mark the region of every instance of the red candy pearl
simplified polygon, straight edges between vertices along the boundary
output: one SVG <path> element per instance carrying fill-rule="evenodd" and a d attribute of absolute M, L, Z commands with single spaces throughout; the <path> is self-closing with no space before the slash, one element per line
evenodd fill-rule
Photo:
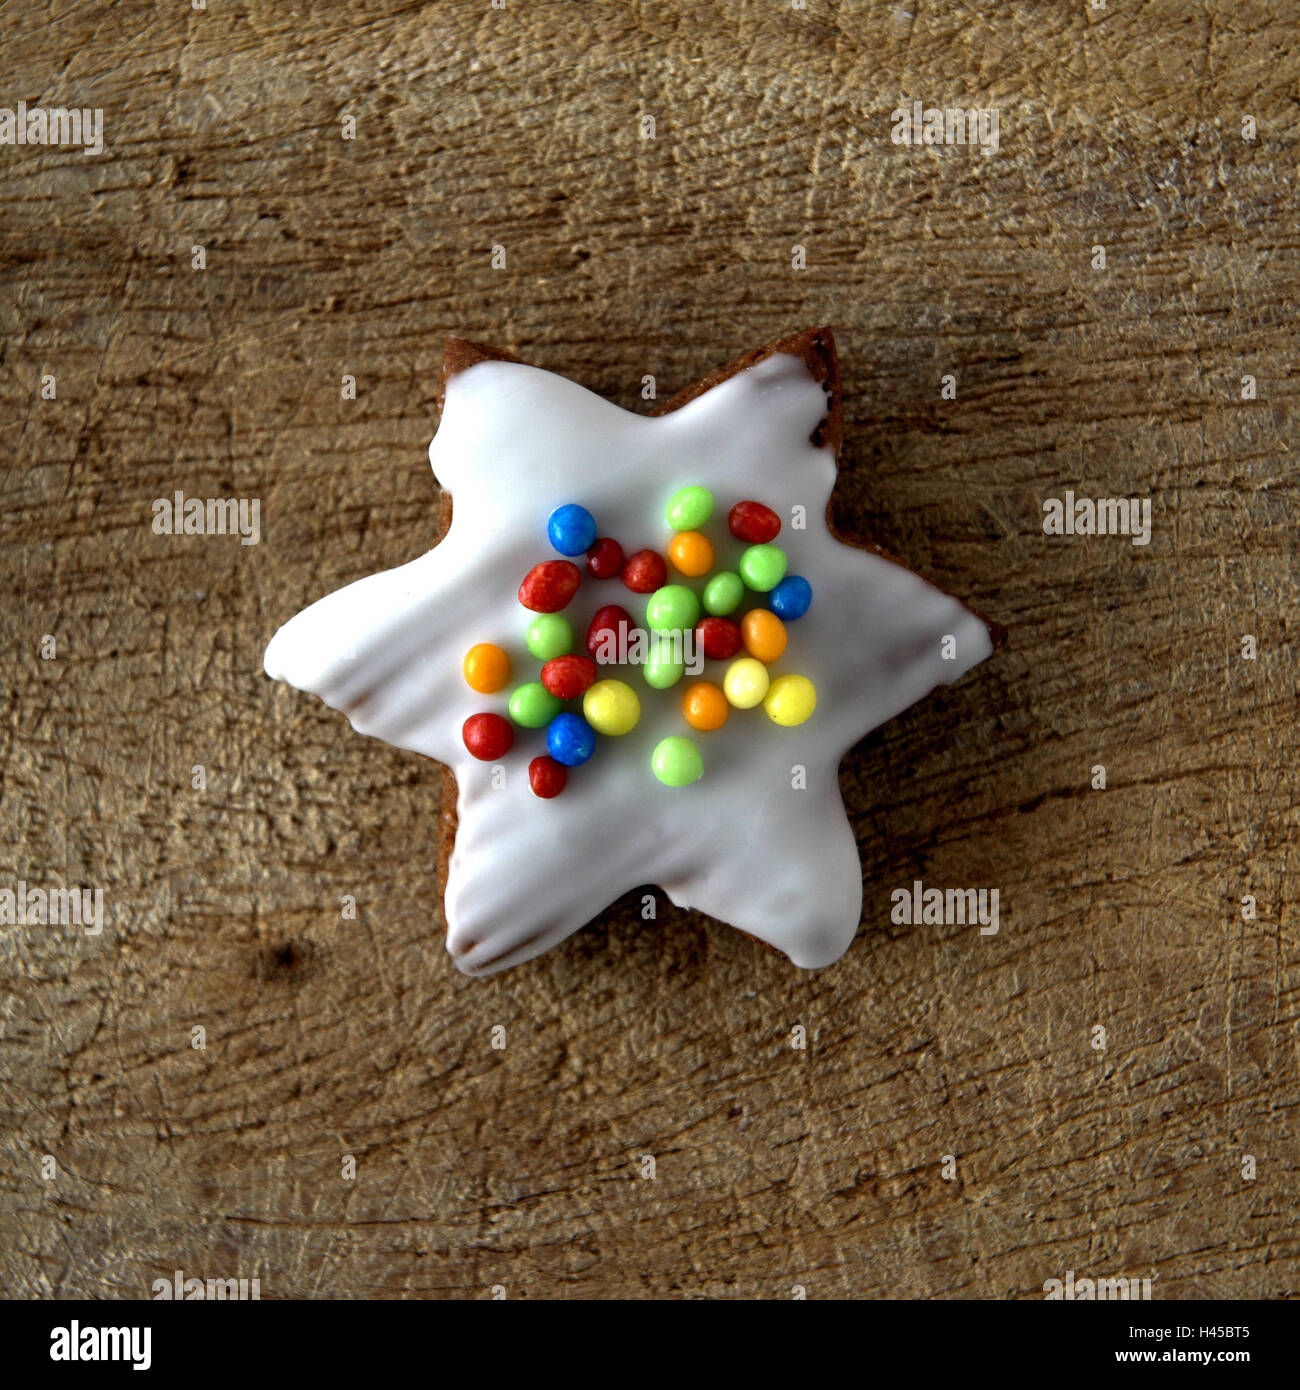
<path fill-rule="evenodd" d="M 620 544 L 612 538 L 599 538 L 587 552 L 587 570 L 596 579 L 610 579 L 619 575 L 624 563 L 624 553 Z"/>
<path fill-rule="evenodd" d="M 761 503 L 751 500 L 743 500 L 732 507 L 728 516 L 728 524 L 732 535 L 749 544 L 761 544 L 771 542 L 781 530 L 781 521 L 773 510 Z"/>
<path fill-rule="evenodd" d="M 702 619 L 696 624 L 695 633 L 706 658 L 714 660 L 728 660 L 737 654 L 742 644 L 742 634 L 739 625 L 724 617 L 710 616 Z"/>
<path fill-rule="evenodd" d="M 501 758 L 509 751 L 513 743 L 514 735 L 511 725 L 504 717 L 495 713 L 481 713 L 470 716 L 464 723 L 462 733 L 465 746 L 475 758 L 485 761 L 493 761 Z"/>
<path fill-rule="evenodd" d="M 628 558 L 622 569 L 622 579 L 626 586 L 635 593 L 650 594 L 667 583 L 667 568 L 664 559 L 657 553 L 651 550 L 643 550 L 637 552 Z"/>
<path fill-rule="evenodd" d="M 529 781 L 532 792 L 539 798 L 549 799 L 559 795 L 566 787 L 568 774 L 567 769 L 551 757 L 543 755 L 535 758 L 529 763 Z"/>
<path fill-rule="evenodd" d="M 610 634 L 617 645 L 616 650 L 625 650 L 634 626 L 633 620 L 628 612 L 619 605 L 607 605 L 600 608 L 593 617 L 587 631 L 586 642 L 587 651 L 593 659 L 597 660 L 605 634 Z"/>
<path fill-rule="evenodd" d="M 566 559 L 538 563 L 525 577 L 518 590 L 519 601 L 526 608 L 539 613 L 552 613 L 561 611 L 572 600 L 581 582 L 581 574 L 576 565 Z"/>
<path fill-rule="evenodd" d="M 558 698 L 567 700 L 579 698 L 595 681 L 597 672 L 595 663 L 590 657 L 575 655 L 566 655 L 546 661 L 541 670 L 540 679 L 545 689 Z"/>

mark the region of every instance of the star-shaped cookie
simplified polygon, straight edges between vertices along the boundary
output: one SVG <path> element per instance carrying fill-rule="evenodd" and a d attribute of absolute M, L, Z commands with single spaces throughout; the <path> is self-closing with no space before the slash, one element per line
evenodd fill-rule
<path fill-rule="evenodd" d="M 566 938 L 629 888 L 658 883 L 676 905 L 701 910 L 774 946 L 803 968 L 827 966 L 846 951 L 860 922 L 863 886 L 857 846 L 842 803 L 836 769 L 858 739 L 941 684 L 955 680 L 991 653 L 1001 631 L 954 598 L 871 547 L 840 541 L 826 522 L 843 423 L 832 335 L 820 327 L 761 348 L 675 397 L 654 416 L 626 412 L 565 378 L 455 338 L 447 346 L 442 418 L 429 452 L 434 474 L 455 505 L 444 536 L 426 555 L 333 592 L 290 620 L 267 646 L 265 671 L 345 712 L 356 730 L 445 763 L 455 778 L 454 845 L 445 866 L 446 947 L 463 973 L 483 976 L 530 959 Z M 758 708 L 734 708 L 717 731 L 697 735 L 683 720 L 682 687 L 653 690 L 633 666 L 615 673 L 639 693 L 640 720 L 622 737 L 599 737 L 591 760 L 572 769 L 562 795 L 542 800 L 530 789 L 529 760 L 547 751 L 545 730 L 516 729 L 511 751 L 483 762 L 467 749 L 463 725 L 475 713 L 507 714 L 509 687 L 487 696 L 468 687 L 462 663 L 471 647 L 489 642 L 510 656 L 513 686 L 538 678 L 523 639 L 534 614 L 520 604 L 519 583 L 537 563 L 559 558 L 548 537 L 548 518 L 560 506 L 582 507 L 627 555 L 646 548 L 664 554 L 670 535 L 664 507 L 686 485 L 706 489 L 717 511 L 702 529 L 716 549 L 718 567 L 734 571 L 746 546 L 727 532 L 728 508 L 752 498 L 777 514 L 788 568 L 812 585 L 812 605 L 785 628 L 789 642 L 773 669 L 800 673 L 816 688 L 816 708 L 801 724 L 785 728 Z M 643 624 L 647 599 L 616 578 L 591 578 L 578 554 L 582 585 L 566 609 L 579 644 L 596 609 L 617 603 Z M 688 786 L 665 786 L 650 769 L 661 740 L 688 734 L 702 755 L 703 775 Z M 703 678 L 721 683 L 725 663 L 709 661 Z M 764 607 L 769 596 L 756 591 L 745 606 Z"/>

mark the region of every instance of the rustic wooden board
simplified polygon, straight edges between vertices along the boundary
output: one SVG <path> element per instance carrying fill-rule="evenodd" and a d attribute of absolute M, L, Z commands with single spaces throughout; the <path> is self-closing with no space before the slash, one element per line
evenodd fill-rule
<path fill-rule="evenodd" d="M 0 438 L 4 441 L 0 882 L 103 887 L 106 928 L 2 927 L 0 1292 L 142 1298 L 159 1276 L 259 1277 L 262 1296 L 512 1296 L 1038 1296 L 1053 1276 L 1151 1276 L 1156 1296 L 1280 1296 L 1297 1290 L 1297 855 L 1294 510 L 1297 38 L 1265 3 L 878 4 L 468 4 L 131 3 L 0 9 L 9 101 L 104 108 L 105 154 L 0 145 Z M 854 749 L 842 776 L 862 855 L 868 917 L 851 953 L 823 974 L 802 974 L 742 935 L 666 907 L 649 927 L 625 903 L 546 958 L 483 983 L 456 976 L 442 951 L 435 863 L 439 768 L 353 735 L 337 715 L 261 676 L 261 649 L 279 623 L 324 591 L 423 551 L 439 507 L 426 462 L 445 335 L 490 341 L 639 409 L 645 373 L 667 394 L 749 347 L 821 320 L 835 325 L 846 387 L 846 468 L 835 514 L 1009 627 L 1009 646 Z M 1065 491 L 1152 499 L 1152 543 L 1043 536 L 1040 505 Z M 893 145 L 889 111 L 912 100 L 999 108 L 1000 152 Z M 1001 931 L 890 923 L 890 891 L 913 882 L 1000 888 Z M 175 492 L 261 500 L 262 543 L 154 534 L 151 503 Z"/>

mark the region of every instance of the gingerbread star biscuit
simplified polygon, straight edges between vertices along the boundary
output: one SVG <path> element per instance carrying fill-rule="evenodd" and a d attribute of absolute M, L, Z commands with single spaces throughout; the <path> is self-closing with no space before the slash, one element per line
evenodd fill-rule
<path fill-rule="evenodd" d="M 454 776 L 454 845 L 445 865 L 446 945 L 466 974 L 487 975 L 536 956 L 569 936 L 630 887 L 657 882 L 678 907 L 697 908 L 774 946 L 800 967 L 825 967 L 846 951 L 861 920 L 861 866 L 836 776 L 842 755 L 867 732 L 988 656 L 1001 635 L 998 627 L 875 548 L 837 539 L 826 521 L 843 424 L 832 333 L 821 327 L 771 344 L 712 374 L 649 417 L 622 410 L 565 378 L 455 338 L 446 347 L 442 417 L 429 458 L 452 509 L 443 537 L 425 556 L 327 595 L 284 625 L 266 649 L 265 671 L 345 712 L 356 730 L 444 762 Z"/>

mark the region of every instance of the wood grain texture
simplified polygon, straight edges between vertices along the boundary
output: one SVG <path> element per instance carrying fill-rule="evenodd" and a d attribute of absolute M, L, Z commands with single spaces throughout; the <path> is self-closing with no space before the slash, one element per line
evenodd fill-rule
<path fill-rule="evenodd" d="M 628 5 L 209 2 L 207 11 L 129 2 L 0 7 L 7 104 L 103 107 L 106 153 L 0 146 L 0 438 L 3 442 L 0 881 L 103 887 L 106 930 L 0 926 L 0 1293 L 143 1298 L 159 1276 L 260 1277 L 263 1297 L 509 1297 L 726 1296 L 1038 1297 L 1052 1276 L 1153 1275 L 1155 1296 L 1281 1296 L 1298 1290 L 1297 1094 L 1295 522 L 1297 37 L 1264 3 L 849 4 Z M 845 464 L 834 516 L 1010 628 L 1006 648 L 857 746 L 841 775 L 862 858 L 867 917 L 852 951 L 829 971 L 804 975 L 740 934 L 666 907 L 649 927 L 626 901 L 545 958 L 485 982 L 459 978 L 444 957 L 435 866 L 440 769 L 351 733 L 339 717 L 260 674 L 273 629 L 316 596 L 425 550 L 440 504 L 426 461 L 446 335 L 492 342 L 639 410 L 646 373 L 666 396 L 750 347 L 820 321 L 834 324 L 845 390 Z M 1065 491 L 1152 499 L 1152 544 L 1044 537 L 1040 504 Z M 908 101 L 998 107 L 1000 153 L 894 146 L 888 113 Z M 261 499 L 262 543 L 153 534 L 151 503 L 175 492 Z M 1001 931 L 890 924 L 890 894 L 912 882 L 1001 889 Z"/>

